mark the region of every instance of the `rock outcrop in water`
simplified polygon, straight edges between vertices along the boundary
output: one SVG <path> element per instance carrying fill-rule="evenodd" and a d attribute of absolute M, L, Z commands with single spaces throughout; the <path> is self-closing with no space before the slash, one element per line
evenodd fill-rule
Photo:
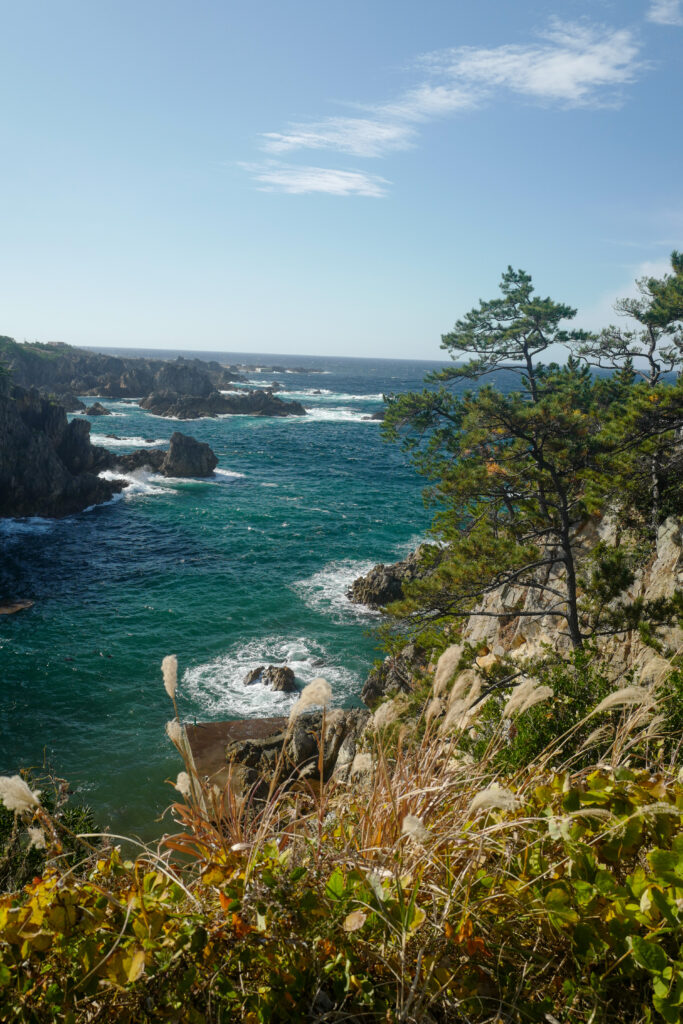
<path fill-rule="evenodd" d="M 85 413 L 88 416 L 102 416 L 111 415 L 111 411 L 107 409 L 99 402 L 94 402 L 90 407 L 86 408 Z"/>
<path fill-rule="evenodd" d="M 437 563 L 439 550 L 436 545 L 422 544 L 404 560 L 391 564 L 379 564 L 374 566 L 369 573 L 356 579 L 347 592 L 347 597 L 354 603 L 363 604 L 374 609 L 379 609 L 394 601 L 400 600 L 403 595 L 403 585 L 426 574 Z"/>
<path fill-rule="evenodd" d="M 198 441 L 194 438 L 176 431 L 171 436 L 168 450 L 154 448 L 138 450 L 127 454 L 107 453 L 107 467 L 113 471 L 132 472 L 145 468 L 150 469 L 169 477 L 181 478 L 185 477 L 200 478 L 211 476 L 218 463 L 218 459 L 208 444 Z"/>
<path fill-rule="evenodd" d="M 140 407 L 160 416 L 182 419 L 191 419 L 224 415 L 243 415 L 277 417 L 306 415 L 306 410 L 299 402 L 283 400 L 267 390 L 252 390 L 237 394 L 222 394 L 215 390 L 206 395 L 182 395 L 177 392 L 168 390 L 154 392 L 140 402 Z"/>
<path fill-rule="evenodd" d="M 101 480 L 96 473 L 106 465 L 108 452 L 90 444 L 90 425 L 86 420 L 76 419 L 69 424 L 63 407 L 42 397 L 36 390 L 28 390 L 12 385 L 6 375 L 0 377 L 0 517 L 40 516 L 61 517 L 78 512 L 89 506 L 109 500 L 123 488 L 125 482 Z"/>
<path fill-rule="evenodd" d="M 266 666 L 261 665 L 250 671 L 244 678 L 244 685 L 251 685 L 257 683 L 270 686 L 274 691 L 285 692 L 297 692 L 294 671 L 287 666 L 270 665 Z"/>

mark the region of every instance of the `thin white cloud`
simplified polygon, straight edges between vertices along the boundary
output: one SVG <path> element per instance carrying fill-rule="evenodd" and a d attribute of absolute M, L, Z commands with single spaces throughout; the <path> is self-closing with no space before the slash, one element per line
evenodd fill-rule
<path fill-rule="evenodd" d="M 636 59 L 639 47 L 632 31 L 600 28 L 578 24 L 565 24 L 555 20 L 550 30 L 541 36 L 542 42 L 526 46 L 506 45 L 490 49 L 466 47 L 426 55 L 421 61 L 434 75 L 455 81 L 463 88 L 469 88 L 481 98 L 492 99 L 497 91 L 506 90 L 546 103 L 559 103 L 564 106 L 611 105 L 618 99 L 618 88 L 633 81 L 640 66 Z"/>
<path fill-rule="evenodd" d="M 338 196 L 363 196 L 377 198 L 386 196 L 386 188 L 390 183 L 384 178 L 358 171 L 351 171 L 311 166 L 297 166 L 273 162 L 265 164 L 247 166 L 263 191 L 277 191 L 289 194 L 301 194 L 320 193 Z"/>
<path fill-rule="evenodd" d="M 329 149 L 364 157 L 380 156 L 389 151 L 410 148 L 415 131 L 407 124 L 384 122 L 368 118 L 353 118 L 343 117 L 305 124 L 291 124 L 286 132 L 281 133 L 271 132 L 263 134 L 264 142 L 263 148 L 270 152 L 281 153 L 297 149 Z"/>
<path fill-rule="evenodd" d="M 648 20 L 661 25 L 683 26 L 683 13 L 681 9 L 681 0 L 651 0 L 651 4 L 647 14 Z"/>
<path fill-rule="evenodd" d="M 417 63 L 424 79 L 391 101 L 362 107 L 364 117 L 330 117 L 313 121 L 291 123 L 284 131 L 262 133 L 262 146 L 268 153 L 279 154 L 302 150 L 330 150 L 359 157 L 378 158 L 394 151 L 409 149 L 416 143 L 419 124 L 485 105 L 507 93 L 540 103 L 570 107 L 609 106 L 620 102 L 619 88 L 633 81 L 643 65 L 637 60 L 639 44 L 630 30 L 560 22 L 556 19 L 538 41 L 527 45 L 507 45 L 491 48 L 464 47 L 424 54 Z M 385 195 L 386 180 L 354 171 L 258 165 L 256 180 L 267 187 L 290 192 L 323 191 L 340 195 Z"/>

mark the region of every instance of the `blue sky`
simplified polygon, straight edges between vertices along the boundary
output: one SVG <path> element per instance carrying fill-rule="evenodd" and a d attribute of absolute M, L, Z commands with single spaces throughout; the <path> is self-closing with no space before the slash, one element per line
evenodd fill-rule
<path fill-rule="evenodd" d="M 86 344 L 439 359 L 441 334 L 480 299 L 495 295 L 501 271 L 510 263 L 531 272 L 539 291 L 579 307 L 581 325 L 600 327 L 612 319 L 611 304 L 641 273 L 664 271 L 671 248 L 683 248 L 683 204 L 680 187 L 683 6 L 681 0 L 295 0 L 239 2 L 188 0 L 0 0 L 3 156 L 0 165 L 0 332 L 22 339 Z"/>

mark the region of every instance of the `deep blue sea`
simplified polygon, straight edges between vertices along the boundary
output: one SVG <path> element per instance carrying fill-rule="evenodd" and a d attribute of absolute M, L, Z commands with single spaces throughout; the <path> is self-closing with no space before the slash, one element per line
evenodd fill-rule
<path fill-rule="evenodd" d="M 2 590 L 12 597 L 36 601 L 31 610 L 0 618 L 0 774 L 44 765 L 69 781 L 78 798 L 93 806 L 103 826 L 148 838 L 163 829 L 154 819 L 172 799 L 166 779 L 175 778 L 180 763 L 163 730 L 172 710 L 161 683 L 160 664 L 165 654 L 177 653 L 180 666 L 179 702 L 182 718 L 201 721 L 287 713 L 293 697 L 241 682 L 248 670 L 261 663 L 286 661 L 302 685 L 319 674 L 330 680 L 336 706 L 353 706 L 372 661 L 379 655 L 375 630 L 378 616 L 349 603 L 344 592 L 352 580 L 376 562 L 401 558 L 425 536 L 429 520 L 421 502 L 421 482 L 398 447 L 381 442 L 379 423 L 365 417 L 382 406 L 382 393 L 416 390 L 435 363 L 295 356 L 126 350 L 126 354 L 169 357 L 202 355 L 228 363 L 306 367 L 318 373 L 253 373 L 251 383 L 262 388 L 277 379 L 287 389 L 279 394 L 302 401 L 309 415 L 283 419 L 229 417 L 182 422 L 156 417 L 126 402 L 102 400 L 113 415 L 92 419 L 92 441 L 122 452 L 145 446 L 145 438 L 164 444 L 176 428 L 209 443 L 220 460 L 217 475 L 210 481 L 170 480 L 139 471 L 120 499 L 64 520 L 0 520 Z"/>

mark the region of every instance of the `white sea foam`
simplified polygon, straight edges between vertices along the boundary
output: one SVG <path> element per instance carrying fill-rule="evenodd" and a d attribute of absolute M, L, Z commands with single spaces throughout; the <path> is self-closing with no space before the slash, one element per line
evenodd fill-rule
<path fill-rule="evenodd" d="M 106 470 L 99 473 L 100 478 L 107 480 L 123 479 L 127 481 L 129 485 L 122 491 L 124 498 L 129 499 L 134 497 L 167 493 L 176 493 L 172 487 L 168 486 L 168 479 L 144 469 L 140 469 L 129 473 Z"/>
<path fill-rule="evenodd" d="M 111 437 L 103 434 L 91 433 L 90 438 L 92 443 L 106 447 L 152 448 L 153 447 L 164 446 L 168 444 L 168 439 L 157 439 L 149 440 L 140 436 L 122 437 Z"/>
<path fill-rule="evenodd" d="M 366 423 L 377 426 L 381 421 L 371 419 L 368 413 L 362 413 L 356 410 L 342 407 L 336 408 L 308 407 L 306 417 L 287 417 L 290 419 L 296 419 L 297 422 L 318 422 L 322 421 L 337 422 L 351 422 Z"/>
<path fill-rule="evenodd" d="M 243 681 L 247 673 L 259 665 L 285 664 L 293 670 L 298 684 L 302 687 L 316 677 L 322 675 L 330 682 L 336 703 L 343 703 L 344 698 L 358 690 L 361 680 L 347 669 L 327 664 L 325 647 L 307 637 L 270 636 L 234 645 L 223 655 L 185 671 L 179 688 L 197 704 L 197 713 L 213 718 L 242 718 L 287 715 L 299 693 L 287 694 L 272 691 L 270 687 L 259 683 L 245 685 Z"/>
<path fill-rule="evenodd" d="M 371 561 L 340 560 L 332 562 L 306 579 L 294 582 L 292 586 L 300 595 L 310 609 L 333 615 L 338 621 L 347 620 L 351 617 L 360 618 L 377 617 L 380 613 L 363 605 L 352 603 L 345 594 L 356 578 L 368 573 L 376 563 Z"/>
<path fill-rule="evenodd" d="M 282 392 L 284 397 L 311 397 L 316 398 L 321 402 L 378 402 L 382 401 L 383 397 L 382 393 L 372 394 L 356 394 L 340 392 L 335 392 L 328 389 L 318 389 L 311 388 Z"/>
<path fill-rule="evenodd" d="M 214 471 L 214 476 L 220 478 L 218 482 L 231 482 L 237 479 L 245 478 L 245 473 L 217 468 Z"/>

